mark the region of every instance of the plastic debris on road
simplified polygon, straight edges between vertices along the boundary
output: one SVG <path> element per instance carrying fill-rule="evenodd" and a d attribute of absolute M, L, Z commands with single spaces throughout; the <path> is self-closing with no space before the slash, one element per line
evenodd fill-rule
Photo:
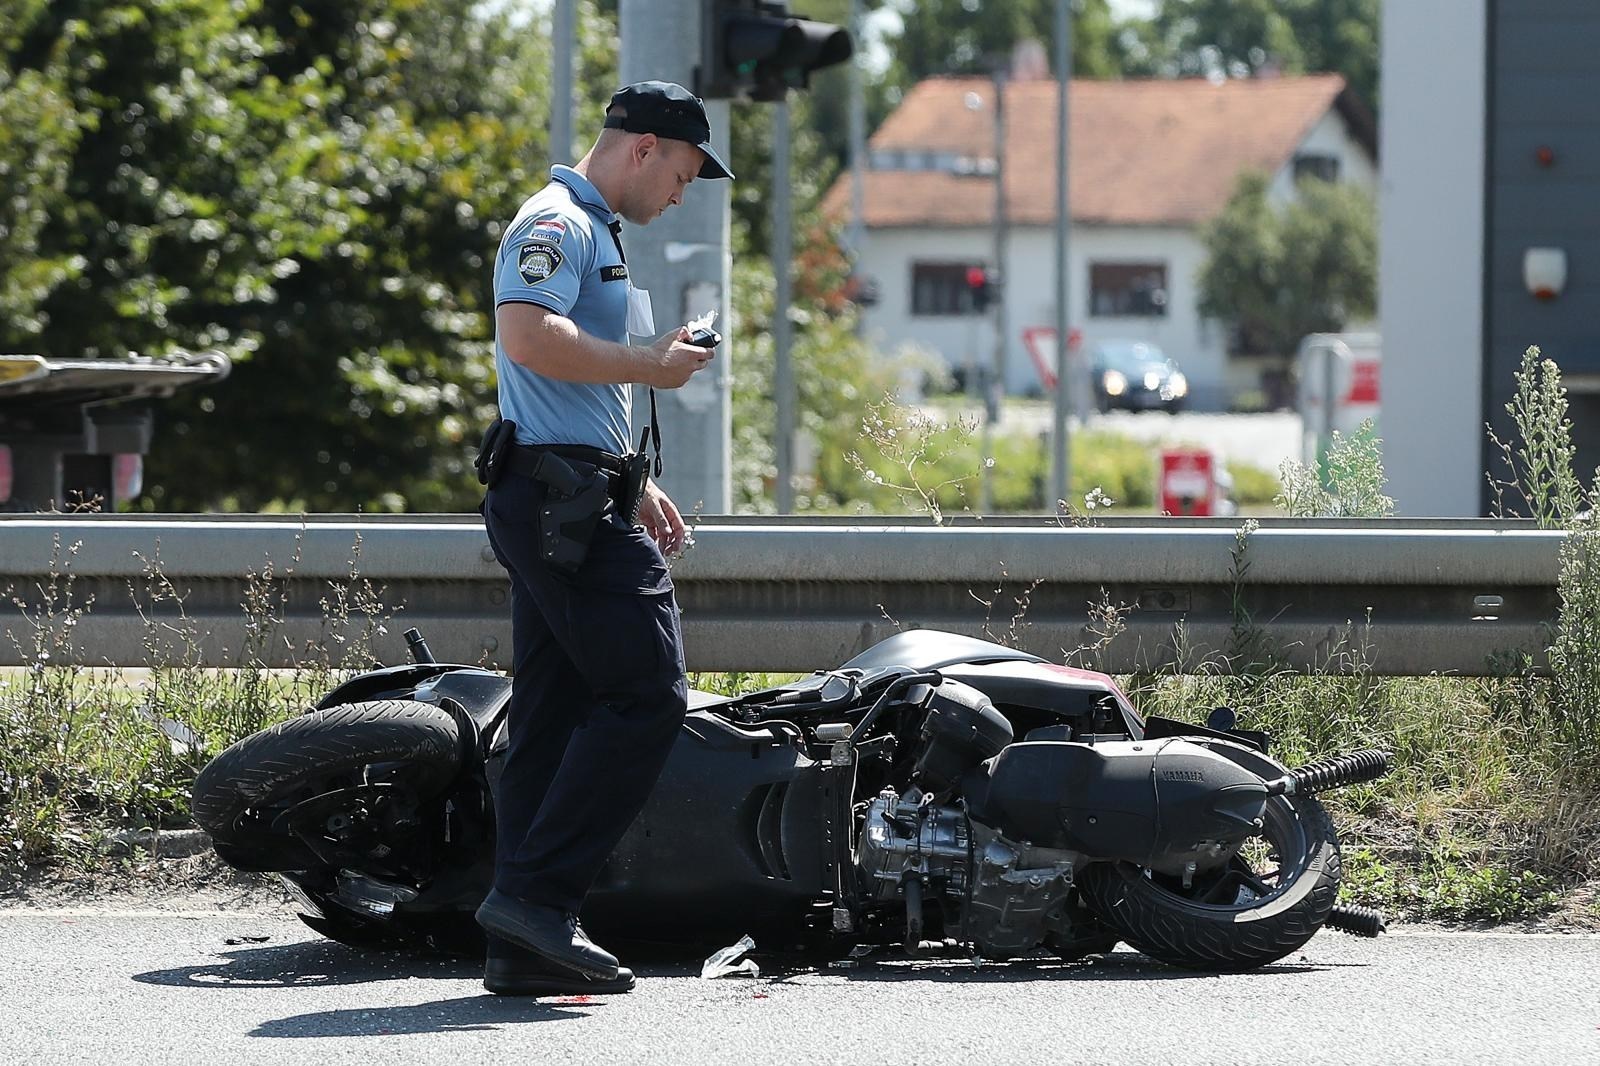
<path fill-rule="evenodd" d="M 760 971 L 754 960 L 740 957 L 755 947 L 754 941 L 749 935 L 745 935 L 737 942 L 716 952 L 704 961 L 700 975 L 702 979 L 712 979 L 733 974 L 748 974 L 753 978 L 759 977 Z"/>

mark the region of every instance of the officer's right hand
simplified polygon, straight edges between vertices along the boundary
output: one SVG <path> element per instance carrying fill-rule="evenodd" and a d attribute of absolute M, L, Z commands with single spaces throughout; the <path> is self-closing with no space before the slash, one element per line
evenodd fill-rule
<path fill-rule="evenodd" d="M 649 369 L 646 383 L 661 388 L 672 389 L 682 387 L 695 372 L 705 368 L 714 357 L 714 350 L 688 344 L 689 331 L 682 326 L 655 341 L 651 349 L 656 358 L 656 365 Z"/>

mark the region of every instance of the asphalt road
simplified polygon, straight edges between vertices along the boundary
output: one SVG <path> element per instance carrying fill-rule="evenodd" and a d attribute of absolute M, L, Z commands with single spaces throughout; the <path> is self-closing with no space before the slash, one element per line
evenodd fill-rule
<path fill-rule="evenodd" d="M 503 999 L 483 994 L 475 967 L 464 962 L 365 956 L 314 937 L 291 917 L 246 914 L 170 914 L 8 910 L 0 915 L 0 1060 L 17 1063 L 545 1063 L 1145 1063 L 1600 1063 L 1600 936 L 1397 933 L 1372 942 L 1325 932 L 1283 963 L 1247 975 L 1209 976 L 1168 969 L 1124 949 L 1100 961 L 1065 965 L 1046 960 L 975 967 L 966 961 L 866 961 L 852 969 L 812 968 L 761 957 L 763 975 L 702 981 L 694 964 L 645 965 L 633 994 L 580 1001 Z"/>

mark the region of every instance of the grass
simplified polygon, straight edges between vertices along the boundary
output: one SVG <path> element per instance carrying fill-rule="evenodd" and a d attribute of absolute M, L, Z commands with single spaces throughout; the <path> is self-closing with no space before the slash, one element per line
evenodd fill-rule
<path fill-rule="evenodd" d="M 1290 673 L 1163 675 L 1124 679 L 1140 710 L 1198 721 L 1216 704 L 1233 706 L 1244 726 L 1273 733 L 1277 757 L 1292 765 L 1338 750 L 1372 746 L 1394 750 L 1399 768 L 1389 778 L 1329 797 L 1346 842 L 1348 884 L 1354 899 L 1416 917 L 1499 920 L 1535 913 L 1555 901 L 1557 889 L 1594 877 L 1600 833 L 1592 778 L 1576 775 L 1564 721 L 1549 712 L 1552 681 L 1520 673 L 1484 681 L 1446 678 L 1388 679 L 1362 672 L 1308 676 Z M 305 708 L 348 672 L 334 655 L 293 670 L 211 670 L 169 661 L 136 671 L 86 670 L 67 661 L 73 612 L 84 610 L 65 598 L 56 605 L 67 613 L 46 628 L 28 627 L 48 655 L 0 675 L 0 850 L 12 868 L 47 863 L 86 868 L 105 861 L 105 842 L 119 831 L 187 825 L 188 790 L 199 767 L 229 742 Z M 780 684 L 793 675 L 697 674 L 690 680 L 698 688 L 729 694 Z"/>

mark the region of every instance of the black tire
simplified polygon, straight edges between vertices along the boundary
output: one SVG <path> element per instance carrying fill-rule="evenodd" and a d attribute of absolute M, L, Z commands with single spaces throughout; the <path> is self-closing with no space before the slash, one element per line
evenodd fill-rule
<path fill-rule="evenodd" d="M 384 763 L 406 763 L 408 785 L 424 797 L 439 793 L 455 778 L 462 760 L 459 727 L 449 710 L 410 700 L 384 700 L 336 706 L 302 715 L 245 738 L 220 753 L 198 775 L 192 792 L 191 811 L 194 821 L 211 835 L 218 854 L 231 864 L 245 869 L 282 871 L 308 868 L 318 860 L 300 841 L 269 832 L 267 814 L 333 788 L 360 782 L 366 766 Z"/>
<path fill-rule="evenodd" d="M 1156 874 L 1130 863 L 1101 863 L 1084 867 L 1077 880 L 1085 901 L 1134 948 L 1158 960 L 1189 969 L 1224 972 L 1252 969 L 1276 961 L 1303 946 L 1319 930 L 1335 903 L 1340 877 L 1340 857 L 1335 830 L 1324 808 L 1315 799 L 1275 797 L 1268 801 L 1262 835 L 1246 845 L 1277 864 L 1275 877 L 1264 879 L 1244 857 L 1216 875 L 1197 877 L 1190 889 L 1184 889 L 1179 879 Z"/>

